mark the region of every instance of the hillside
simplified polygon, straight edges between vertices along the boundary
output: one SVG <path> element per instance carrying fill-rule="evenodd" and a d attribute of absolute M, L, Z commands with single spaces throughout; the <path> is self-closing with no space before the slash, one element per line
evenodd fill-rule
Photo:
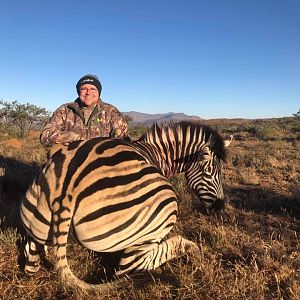
<path fill-rule="evenodd" d="M 154 123 L 160 123 L 173 120 L 174 121 L 178 122 L 179 121 L 187 120 L 192 121 L 198 121 L 202 120 L 200 117 L 196 116 L 189 116 L 183 113 L 177 113 L 171 112 L 160 114 L 152 114 L 142 113 L 134 111 L 129 111 L 131 112 L 123 112 L 123 114 L 128 116 L 132 119 L 131 124 L 139 124 L 150 125 Z"/>

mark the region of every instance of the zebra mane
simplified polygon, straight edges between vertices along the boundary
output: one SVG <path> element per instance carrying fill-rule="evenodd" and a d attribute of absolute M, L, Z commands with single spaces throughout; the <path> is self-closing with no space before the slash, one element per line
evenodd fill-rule
<path fill-rule="evenodd" d="M 173 132 L 174 136 L 177 141 L 180 132 L 182 133 L 181 136 L 186 136 L 186 132 L 190 129 L 191 135 L 204 136 L 205 138 L 205 142 L 216 155 L 220 159 L 224 161 L 226 160 L 226 151 L 223 139 L 216 130 L 206 125 L 194 122 L 184 121 L 176 123 L 173 121 L 165 122 L 160 124 L 154 123 L 151 127 L 147 128 L 145 133 L 137 141 L 143 141 L 152 140 L 152 137 L 158 136 L 162 136 L 164 132 L 166 135 L 170 130 Z"/>

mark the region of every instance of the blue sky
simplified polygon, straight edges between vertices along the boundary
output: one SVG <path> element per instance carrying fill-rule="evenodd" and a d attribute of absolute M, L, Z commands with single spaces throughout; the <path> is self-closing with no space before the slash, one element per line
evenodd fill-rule
<path fill-rule="evenodd" d="M 177 0 L 108 0 L 64 1 L 0 0 L 0 99 L 8 101 L 17 100 L 21 103 L 28 102 L 52 111 L 65 102 L 73 101 L 77 96 L 75 86 L 79 78 L 89 72 L 100 77 L 103 87 L 102 99 L 117 106 L 120 111 L 136 111 L 146 113 L 182 112 L 204 118 L 260 118 L 290 116 L 300 110 L 300 0 L 284 0 Z"/>

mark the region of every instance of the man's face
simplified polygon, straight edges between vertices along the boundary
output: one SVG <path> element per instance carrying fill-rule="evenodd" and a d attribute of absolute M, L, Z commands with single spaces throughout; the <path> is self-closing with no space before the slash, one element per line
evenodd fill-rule
<path fill-rule="evenodd" d="M 85 84 L 80 87 L 80 93 L 79 95 L 80 99 L 85 106 L 92 106 L 96 104 L 99 100 L 99 92 L 95 86 L 90 84 Z"/>

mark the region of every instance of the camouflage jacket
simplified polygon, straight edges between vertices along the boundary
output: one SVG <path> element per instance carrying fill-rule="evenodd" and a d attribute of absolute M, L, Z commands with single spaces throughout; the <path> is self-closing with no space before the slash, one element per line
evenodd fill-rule
<path fill-rule="evenodd" d="M 113 106 L 100 100 L 91 113 L 87 121 L 85 119 L 83 110 L 80 106 L 80 101 L 78 97 L 74 102 L 63 104 L 54 112 L 49 121 L 44 127 L 41 133 L 40 138 L 41 144 L 47 146 L 51 146 L 56 143 L 67 143 L 76 140 L 83 140 L 95 137 L 118 137 L 123 138 L 128 135 L 128 126 L 126 121 L 122 117 L 121 113 Z"/>

